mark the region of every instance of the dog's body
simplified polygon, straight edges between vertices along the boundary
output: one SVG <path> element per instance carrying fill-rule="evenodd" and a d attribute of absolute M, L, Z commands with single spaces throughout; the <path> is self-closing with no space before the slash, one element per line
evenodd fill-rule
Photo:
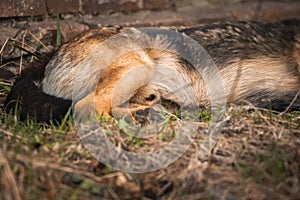
<path fill-rule="evenodd" d="M 42 120 L 48 120 L 51 111 L 54 118 L 63 115 L 73 99 L 77 102 L 75 106 L 80 107 L 93 101 L 98 114 L 110 115 L 113 110 L 123 106 L 128 102 L 132 112 L 149 107 L 158 102 L 165 100 L 180 105 L 184 102 L 173 93 L 177 90 L 184 90 L 183 95 L 188 104 L 197 104 L 203 106 L 208 106 L 212 103 L 210 93 L 205 81 L 197 69 L 190 63 L 179 55 L 163 36 L 144 40 L 148 47 L 138 44 L 132 44 L 134 40 L 123 40 L 126 36 L 127 29 L 101 28 L 89 32 L 62 47 L 53 57 L 44 69 L 42 63 L 42 72 L 37 74 L 36 78 L 30 78 L 30 73 L 25 73 L 16 83 L 7 99 L 6 104 L 20 96 L 23 103 L 22 107 L 31 115 L 38 115 Z M 300 99 L 297 95 L 300 87 L 300 22 L 294 19 L 275 23 L 258 23 L 254 22 L 224 23 L 206 25 L 176 30 L 180 33 L 187 35 L 197 41 L 208 53 L 218 68 L 228 103 L 239 103 L 245 100 L 259 106 L 265 106 L 271 104 L 274 109 L 284 109 L 293 101 L 293 108 L 300 108 Z M 120 33 L 124 44 L 119 44 L 106 41 Z M 29 100 L 31 94 L 43 95 L 43 99 Z M 43 109 L 31 110 L 40 105 L 48 105 Z M 23 81 L 27 83 L 23 88 L 19 83 Z M 137 50 L 125 51 L 129 47 Z M 34 88 L 40 92 L 33 92 Z M 196 97 L 190 99 L 190 95 Z M 38 84 L 33 85 L 33 81 Z M 190 87 L 186 87 L 187 83 Z"/>

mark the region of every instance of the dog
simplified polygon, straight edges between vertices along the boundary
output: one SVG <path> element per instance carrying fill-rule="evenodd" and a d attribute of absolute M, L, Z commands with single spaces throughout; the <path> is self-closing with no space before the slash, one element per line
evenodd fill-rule
<path fill-rule="evenodd" d="M 13 109 L 18 101 L 21 117 L 33 116 L 39 121 L 61 120 L 72 106 L 78 110 L 91 103 L 98 114 L 108 116 L 132 114 L 151 108 L 157 104 L 174 105 L 177 109 L 184 104 L 207 107 L 212 105 L 212 92 L 208 87 L 214 87 L 214 82 L 207 86 L 207 80 L 215 80 L 214 73 L 204 78 L 203 74 L 209 66 L 200 69 L 196 67 L 187 59 L 179 55 L 176 45 L 170 43 L 168 38 L 158 35 L 151 37 L 137 29 L 120 27 L 116 28 L 103 27 L 91 30 L 65 44 L 56 53 L 47 56 L 29 69 L 24 71 L 16 80 L 5 102 L 7 110 Z M 200 44 L 215 65 L 221 82 L 221 91 L 225 93 L 222 98 L 226 98 L 226 103 L 235 103 L 250 102 L 259 107 L 267 107 L 271 105 L 271 109 L 282 110 L 287 108 L 300 109 L 299 91 L 300 87 L 300 21 L 294 19 L 269 23 L 257 22 L 223 22 L 184 28 L 170 28 L 177 33 L 190 38 Z M 180 91 L 179 98 L 176 91 Z"/>

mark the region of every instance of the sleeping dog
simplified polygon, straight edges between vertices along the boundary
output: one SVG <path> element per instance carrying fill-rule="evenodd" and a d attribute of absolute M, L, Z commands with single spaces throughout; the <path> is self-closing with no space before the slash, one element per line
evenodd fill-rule
<path fill-rule="evenodd" d="M 214 73 L 205 79 L 203 75 L 210 66 L 197 66 L 181 55 L 175 44 L 171 42 L 172 38 L 163 35 L 146 33 L 138 29 L 128 28 L 109 28 L 105 27 L 91 30 L 65 44 L 56 52 L 41 59 L 17 78 L 5 102 L 7 110 L 15 108 L 18 101 L 21 116 L 34 116 L 39 121 L 60 120 L 72 105 L 79 109 L 87 104 L 92 104 L 97 114 L 106 116 L 134 114 L 152 107 L 159 103 L 180 106 L 184 103 L 206 107 L 212 104 L 212 94 L 207 84 L 208 79 L 214 80 Z M 300 20 L 286 20 L 272 23 L 250 22 L 227 22 L 184 28 L 171 28 L 176 34 L 194 41 L 201 45 L 218 71 L 218 77 L 222 84 L 222 90 L 227 103 L 240 103 L 246 101 L 250 102 L 259 107 L 265 107 L 271 104 L 273 109 L 284 110 L 288 105 L 299 110 L 300 106 L 299 90 L 300 86 Z M 181 90 L 183 98 L 178 98 L 176 90 Z M 198 49 L 194 49 L 195 53 L 189 50 L 188 54 L 197 54 Z M 186 42 L 178 40 L 176 44 Z"/>

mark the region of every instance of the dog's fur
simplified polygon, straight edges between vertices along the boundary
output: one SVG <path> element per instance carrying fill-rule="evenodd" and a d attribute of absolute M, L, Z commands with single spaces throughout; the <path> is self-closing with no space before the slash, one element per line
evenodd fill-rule
<path fill-rule="evenodd" d="M 10 102 L 20 99 L 23 114 L 36 115 L 39 121 L 48 121 L 51 115 L 54 119 L 60 119 L 71 105 L 71 100 L 76 100 L 77 107 L 94 102 L 94 107 L 98 114 L 111 115 L 112 111 L 123 113 L 120 108 L 129 103 L 130 113 L 150 107 L 160 101 L 170 102 L 181 106 L 183 102 L 174 95 L 174 91 L 180 90 L 187 104 L 197 104 L 203 106 L 211 105 L 210 95 L 205 82 L 196 69 L 186 60 L 180 57 L 170 44 L 163 37 L 147 38 L 146 34 L 142 41 L 148 44 L 146 49 L 138 43 L 135 45 L 131 37 L 126 35 L 126 28 L 99 28 L 88 32 L 61 47 L 47 64 L 43 63 L 38 65 L 40 69 L 34 68 L 29 72 L 24 72 L 15 83 L 5 103 L 10 108 L 15 105 Z M 219 69 L 228 103 L 240 103 L 246 100 L 258 106 L 266 107 L 271 104 L 273 109 L 281 110 L 286 108 L 293 101 L 293 108 L 300 109 L 300 101 L 299 92 L 300 86 L 300 20 L 287 20 L 274 23 L 243 22 L 235 23 L 219 23 L 188 28 L 183 28 L 176 30 L 180 33 L 185 34 L 199 42 L 208 53 Z M 122 44 L 107 41 L 106 39 L 116 36 L 120 32 Z M 137 50 L 126 52 L 128 47 Z M 91 93 L 94 89 L 96 93 Z"/>

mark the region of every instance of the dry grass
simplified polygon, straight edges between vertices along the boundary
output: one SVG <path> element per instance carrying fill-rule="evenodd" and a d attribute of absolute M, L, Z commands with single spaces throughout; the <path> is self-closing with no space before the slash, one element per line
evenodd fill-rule
<path fill-rule="evenodd" d="M 133 174 L 117 171 L 105 166 L 92 157 L 82 145 L 72 123 L 68 124 L 63 128 L 35 123 L 29 120 L 25 122 L 19 122 L 12 116 L 2 113 L 1 117 L 0 140 L 0 149 L 1 197 L 5 199 L 95 199 L 108 199 L 245 199 L 297 199 L 300 193 L 300 114 L 295 112 L 281 115 L 272 113 L 267 110 L 254 109 L 249 106 L 239 107 L 231 106 L 227 112 L 227 120 L 217 143 L 210 156 L 203 160 L 199 160 L 199 142 L 203 136 L 206 123 L 201 123 L 196 138 L 190 147 L 179 160 L 160 170 L 148 173 Z M 132 151 L 146 150 L 150 151 L 159 147 L 151 140 L 137 142 L 130 137 L 125 137 L 113 122 L 105 122 L 105 127 L 110 130 L 110 137 L 115 144 Z"/>

